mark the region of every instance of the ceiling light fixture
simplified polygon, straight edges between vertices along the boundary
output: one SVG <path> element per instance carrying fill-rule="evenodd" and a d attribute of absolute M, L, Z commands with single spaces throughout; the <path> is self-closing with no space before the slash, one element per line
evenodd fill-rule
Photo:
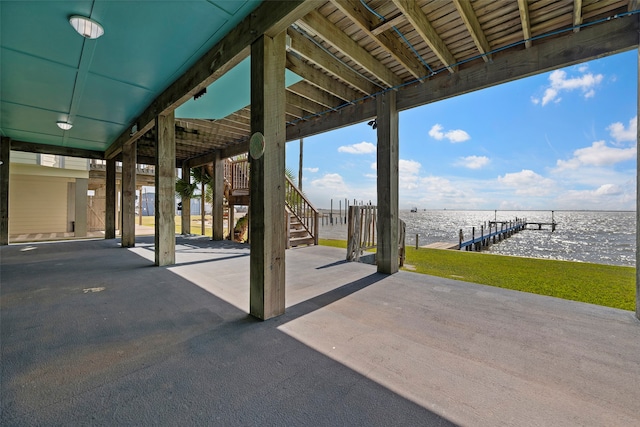
<path fill-rule="evenodd" d="M 65 121 L 57 121 L 57 123 L 56 123 L 59 128 L 63 130 L 67 130 L 71 129 L 73 125 L 72 124 Z"/>
<path fill-rule="evenodd" d="M 69 22 L 74 29 L 81 35 L 86 38 L 92 39 L 96 39 L 104 34 L 104 30 L 102 26 L 97 22 L 89 18 L 81 16 L 75 15 L 69 18 Z"/>

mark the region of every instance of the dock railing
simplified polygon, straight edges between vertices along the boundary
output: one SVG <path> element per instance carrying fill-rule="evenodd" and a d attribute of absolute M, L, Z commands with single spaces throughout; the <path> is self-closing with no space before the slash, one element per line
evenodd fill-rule
<path fill-rule="evenodd" d="M 480 226 L 479 230 L 479 234 L 476 238 L 476 227 L 472 227 L 472 236 L 470 240 L 464 241 L 464 236 L 461 228 L 459 232 L 459 250 L 476 251 L 480 251 L 487 247 L 492 243 L 498 242 L 512 236 L 514 234 L 525 229 L 528 223 L 525 219 L 517 218 L 512 221 L 490 221 L 486 229 L 484 225 Z"/>

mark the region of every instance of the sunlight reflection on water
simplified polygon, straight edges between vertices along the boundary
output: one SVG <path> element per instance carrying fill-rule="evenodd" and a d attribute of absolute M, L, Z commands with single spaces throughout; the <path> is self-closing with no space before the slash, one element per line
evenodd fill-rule
<path fill-rule="evenodd" d="M 529 230 L 519 233 L 504 241 L 491 246 L 488 252 L 498 254 L 596 263 L 629 266 L 635 266 L 635 212 L 573 211 L 556 211 L 553 216 L 558 225 L 556 231 L 552 233 L 548 230 Z M 521 217 L 534 222 L 551 222 L 551 211 L 477 211 L 429 210 L 412 213 L 407 210 L 402 210 L 399 217 L 407 223 L 406 236 L 406 245 L 415 246 L 415 235 L 419 234 L 419 244 L 423 246 L 435 242 L 457 242 L 459 230 L 463 231 L 465 240 L 471 238 L 471 227 L 476 227 L 478 236 L 480 225 L 491 220 L 506 221 Z M 322 226 L 320 237 L 346 240 L 346 225 Z"/>

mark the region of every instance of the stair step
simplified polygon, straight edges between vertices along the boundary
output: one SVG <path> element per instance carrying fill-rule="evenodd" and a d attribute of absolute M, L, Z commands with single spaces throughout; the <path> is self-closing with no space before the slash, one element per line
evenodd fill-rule
<path fill-rule="evenodd" d="M 293 247 L 304 245 L 313 245 L 314 243 L 314 238 L 310 236 L 307 237 L 293 238 L 290 239 L 290 246 Z"/>
<path fill-rule="evenodd" d="M 293 229 L 289 231 L 290 237 L 293 238 L 304 237 L 309 236 L 309 234 L 306 230 L 302 229 L 298 229 L 294 230 Z"/>

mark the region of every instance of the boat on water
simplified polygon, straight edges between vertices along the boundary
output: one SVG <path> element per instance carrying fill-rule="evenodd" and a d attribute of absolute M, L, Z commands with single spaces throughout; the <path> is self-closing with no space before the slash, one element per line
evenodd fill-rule
<path fill-rule="evenodd" d="M 417 207 L 412 207 L 414 208 L 411 208 L 410 212 L 414 213 L 418 211 Z"/>

